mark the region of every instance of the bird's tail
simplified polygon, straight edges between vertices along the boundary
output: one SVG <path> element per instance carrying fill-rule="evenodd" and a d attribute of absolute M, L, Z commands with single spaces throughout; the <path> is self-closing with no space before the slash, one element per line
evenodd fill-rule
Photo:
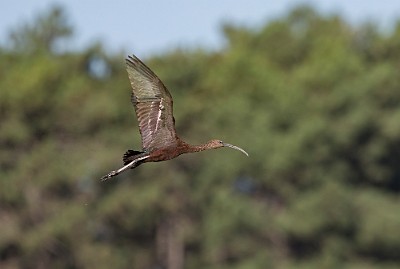
<path fill-rule="evenodd" d="M 123 156 L 123 161 L 124 165 L 127 165 L 128 164 L 135 159 L 136 155 L 138 155 L 144 153 L 140 151 L 137 151 L 129 149 L 130 150 L 127 150 Z"/>

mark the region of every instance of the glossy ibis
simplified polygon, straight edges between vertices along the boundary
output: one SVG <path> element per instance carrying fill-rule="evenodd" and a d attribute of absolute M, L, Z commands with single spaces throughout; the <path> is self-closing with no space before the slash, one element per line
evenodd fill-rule
<path fill-rule="evenodd" d="M 124 166 L 117 170 L 111 172 L 101 178 L 102 180 L 106 180 L 119 174 L 128 169 L 132 169 L 145 162 L 155 162 L 169 160 L 174 158 L 184 153 L 188 153 L 197 152 L 209 149 L 214 149 L 224 147 L 232 148 L 240 151 L 248 156 L 247 152 L 236 146 L 224 142 L 220 140 L 211 140 L 204 144 L 195 146 L 187 144 L 177 136 L 175 128 L 175 121 L 173 115 L 173 103 L 172 96 L 159 78 L 139 59 L 133 55 L 126 59 L 127 72 L 131 83 L 132 91 L 131 98 L 138 120 L 142 143 L 142 151 L 128 150 L 123 156 L 123 160 Z"/>

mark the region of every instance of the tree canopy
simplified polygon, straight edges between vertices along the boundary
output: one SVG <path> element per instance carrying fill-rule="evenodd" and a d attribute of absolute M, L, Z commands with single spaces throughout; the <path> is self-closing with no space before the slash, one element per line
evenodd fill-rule
<path fill-rule="evenodd" d="M 54 7 L 32 21 L 10 30 L 9 45 L 0 48 L 0 267 L 5 269 L 22 268 L 148 268 L 191 269 L 304 268 L 397 268 L 400 263 L 400 165 L 400 75 L 400 21 L 391 33 L 381 31 L 372 23 L 359 26 L 351 25 L 338 15 L 323 15 L 308 7 L 298 7 L 259 28 L 249 28 L 228 24 L 222 26 L 227 45 L 219 51 L 177 49 L 144 60 L 164 82 L 173 95 L 177 131 L 183 139 L 194 144 L 213 138 L 239 145 L 251 154 L 249 159 L 234 151 L 222 150 L 182 156 L 171 161 L 144 165 L 107 182 L 99 182 L 100 176 L 121 164 L 123 154 L 128 148 L 140 149 L 140 139 L 133 109 L 130 102 L 130 87 L 124 64 L 125 54 L 106 52 L 99 43 L 79 51 L 57 50 L 59 42 L 72 37 L 73 29 L 62 8 Z"/>

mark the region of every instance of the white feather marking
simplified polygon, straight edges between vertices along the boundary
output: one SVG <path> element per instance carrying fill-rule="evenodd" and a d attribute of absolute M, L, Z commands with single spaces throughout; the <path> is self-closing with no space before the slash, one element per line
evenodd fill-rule
<path fill-rule="evenodd" d="M 163 109 L 164 111 L 164 107 L 163 102 L 164 100 L 165 99 L 161 98 L 158 111 L 156 126 L 155 131 L 157 131 L 159 127 L 159 125 L 161 121 L 161 114 Z"/>

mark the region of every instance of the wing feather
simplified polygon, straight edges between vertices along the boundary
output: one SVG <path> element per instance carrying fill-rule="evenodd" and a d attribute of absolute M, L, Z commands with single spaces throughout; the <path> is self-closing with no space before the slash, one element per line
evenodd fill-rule
<path fill-rule="evenodd" d="M 168 90 L 154 72 L 147 67 L 143 62 L 134 55 L 126 58 L 127 70 L 131 84 L 132 92 L 131 100 L 135 110 L 139 124 L 139 128 L 142 140 L 142 146 L 144 150 L 152 150 L 176 143 L 176 134 L 173 116 L 173 104 L 172 97 Z"/>

